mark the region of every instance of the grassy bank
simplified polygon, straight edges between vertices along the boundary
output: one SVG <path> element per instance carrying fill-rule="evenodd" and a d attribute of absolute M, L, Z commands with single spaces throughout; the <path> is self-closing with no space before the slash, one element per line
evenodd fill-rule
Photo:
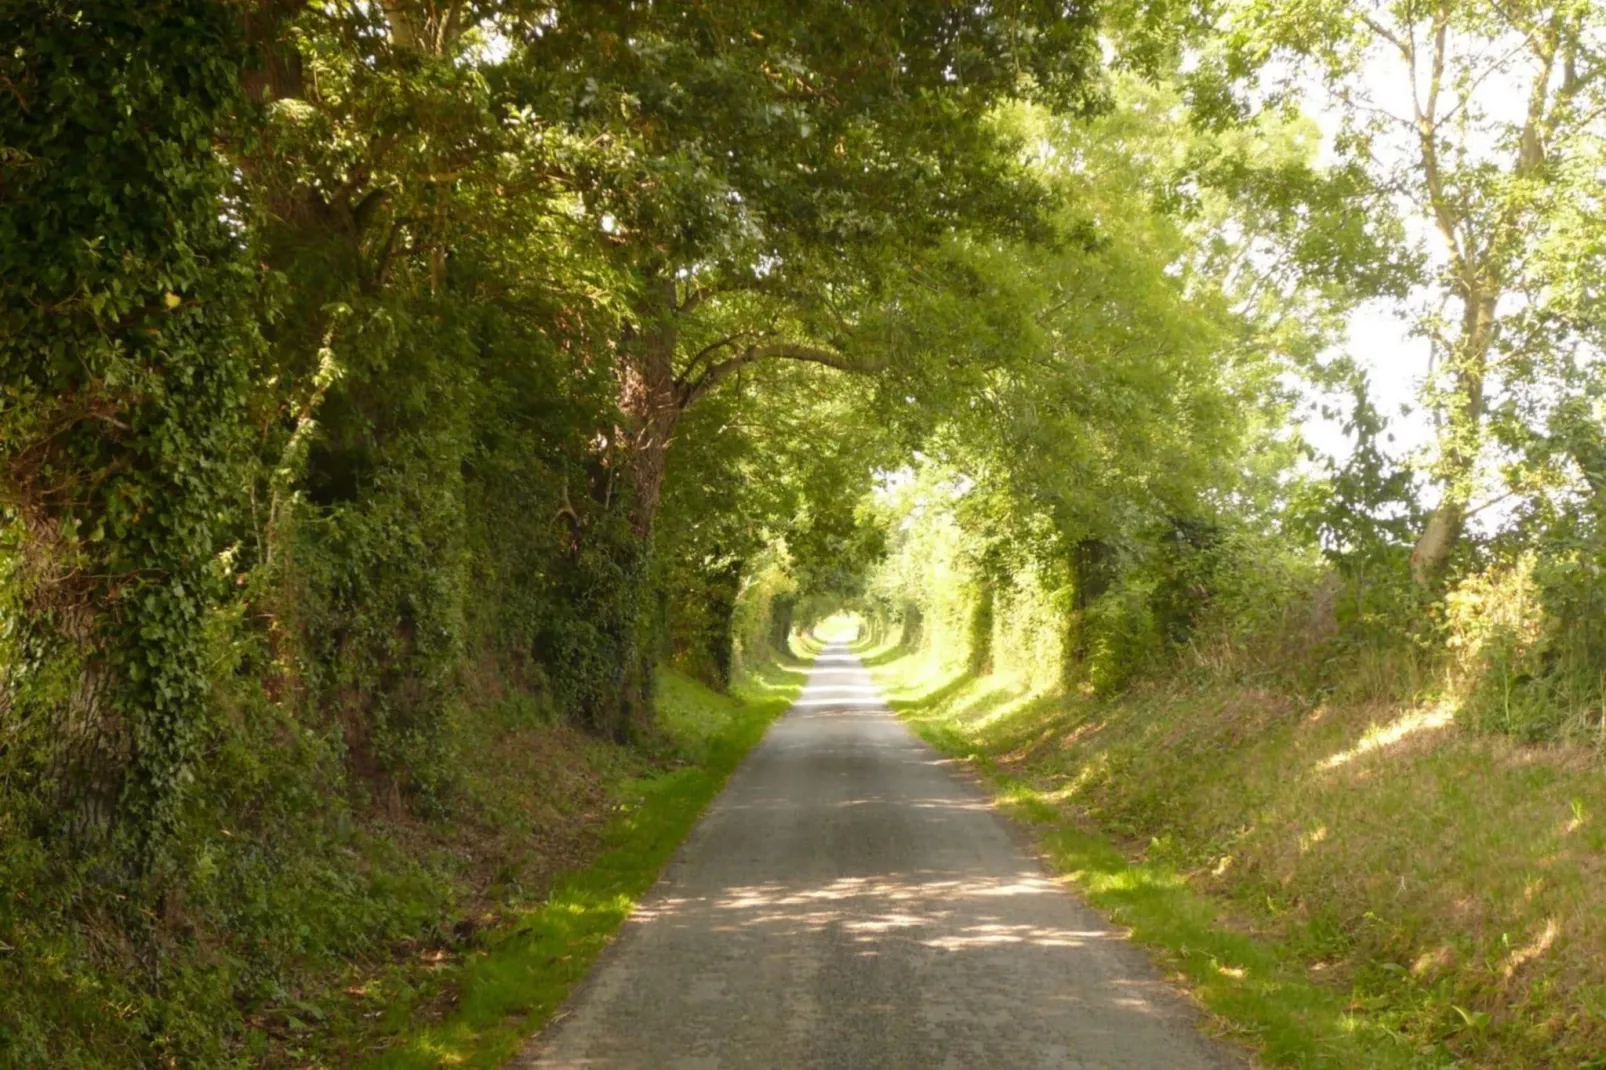
<path fill-rule="evenodd" d="M 970 758 L 1014 817 L 1032 826 L 1047 856 L 1098 906 L 1120 921 L 1193 991 L 1224 1033 L 1251 1045 L 1269 1064 L 1298 1066 L 1600 1067 L 1606 1065 L 1606 783 L 1592 753 L 1462 733 L 1441 707 L 1327 705 L 1225 683 L 1199 687 L 1149 685 L 1110 700 L 1034 692 L 1011 677 L 946 672 L 926 660 L 879 650 L 869 658 L 895 705 L 924 736 L 947 753 Z"/>

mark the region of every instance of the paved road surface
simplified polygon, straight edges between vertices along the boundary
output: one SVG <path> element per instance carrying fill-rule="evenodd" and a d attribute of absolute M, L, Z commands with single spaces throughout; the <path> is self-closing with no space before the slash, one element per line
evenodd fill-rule
<path fill-rule="evenodd" d="M 819 656 L 800 700 L 749 756 L 569 1005 L 514 1065 L 530 1068 L 993 1068 L 1142 1068 L 1200 1070 L 1242 1065 L 1196 1032 L 1190 1010 L 1158 980 L 1144 956 L 1045 874 L 980 793 L 886 710 L 860 661 L 835 645 Z"/>

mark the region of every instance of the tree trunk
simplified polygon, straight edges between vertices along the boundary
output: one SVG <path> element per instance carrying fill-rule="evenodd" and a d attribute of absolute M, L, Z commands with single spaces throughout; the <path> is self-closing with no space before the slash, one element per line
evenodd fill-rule
<path fill-rule="evenodd" d="M 969 650 L 967 667 L 970 674 L 979 677 L 991 673 L 994 666 L 993 633 L 995 613 L 996 585 L 991 575 L 984 575 L 977 586 L 975 603 L 972 607 L 968 629 Z"/>
<path fill-rule="evenodd" d="M 636 540 L 636 574 L 642 584 L 650 583 L 652 528 L 661 497 L 670 442 L 683 405 L 675 379 L 674 360 L 677 337 L 674 279 L 653 277 L 648 280 L 646 297 L 637 310 L 637 322 L 626 327 L 620 343 L 619 408 L 627 422 L 616 431 L 631 496 L 628 505 L 631 528 Z M 651 722 L 657 641 L 658 616 L 647 610 L 648 599 L 643 597 L 634 620 L 624 624 L 630 633 L 619 637 L 622 656 L 619 696 L 619 720 L 612 734 L 621 739 L 640 734 Z"/>
<path fill-rule="evenodd" d="M 1410 564 L 1413 579 L 1418 586 L 1428 587 L 1441 576 L 1464 528 L 1465 518 L 1465 503 L 1450 500 L 1448 487 L 1446 497 L 1429 517 L 1411 555 Z"/>
<path fill-rule="evenodd" d="M 638 310 L 639 322 L 627 328 L 622 339 L 619 405 L 629 424 L 620 430 L 633 497 L 631 508 L 631 524 L 639 540 L 648 541 L 661 496 L 669 445 L 682 408 L 673 365 L 677 337 L 673 278 L 649 280 L 647 302 Z"/>
<path fill-rule="evenodd" d="M 1117 564 L 1114 547 L 1101 539 L 1083 538 L 1071 545 L 1070 556 L 1072 604 L 1064 622 L 1063 655 L 1061 682 L 1068 687 L 1079 681 L 1084 673 L 1084 665 L 1089 653 L 1085 621 L 1088 608 L 1114 584 Z"/>
<path fill-rule="evenodd" d="M 1463 307 L 1461 345 L 1453 369 L 1454 391 L 1440 436 L 1441 454 L 1438 473 L 1443 489 L 1440 503 L 1429 518 L 1413 550 L 1410 561 L 1413 581 L 1424 588 L 1440 580 L 1464 529 L 1477 475 L 1477 466 L 1484 435 L 1485 384 L 1489 355 L 1493 342 L 1494 315 L 1498 296 L 1491 287 L 1467 286 L 1462 293 Z"/>
<path fill-rule="evenodd" d="M 116 864 L 155 874 L 187 815 L 186 802 L 218 711 L 209 691 L 215 659 L 211 614 L 224 596 L 213 566 L 238 513 L 249 453 L 244 404 L 256 341 L 256 284 L 223 213 L 229 178 L 212 145 L 238 126 L 240 106 L 233 93 L 245 50 L 233 5 L 197 3 L 7 6 L 0 9 L 0 37 L 14 41 L 3 78 L 19 104 L 0 114 L 0 142 L 32 166 L 6 167 L 0 197 L 8 235 L 0 265 L 0 396 L 22 399 L 0 407 L 0 615 L 7 633 L 0 673 L 0 778 L 7 790 L 6 834 L 95 837 L 117 847 L 99 881 L 117 880 Z"/>

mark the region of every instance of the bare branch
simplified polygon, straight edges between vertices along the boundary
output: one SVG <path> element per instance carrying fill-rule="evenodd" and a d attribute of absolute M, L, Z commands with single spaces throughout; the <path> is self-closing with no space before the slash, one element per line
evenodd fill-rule
<path fill-rule="evenodd" d="M 1403 58 L 1410 59 L 1413 50 L 1395 34 L 1380 22 L 1369 15 L 1362 13 L 1359 17 L 1363 24 L 1375 34 L 1395 47 L 1400 53 Z"/>

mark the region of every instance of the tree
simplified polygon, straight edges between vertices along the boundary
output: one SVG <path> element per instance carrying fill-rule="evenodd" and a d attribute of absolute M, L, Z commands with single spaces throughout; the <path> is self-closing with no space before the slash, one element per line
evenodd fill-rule
<path fill-rule="evenodd" d="M 235 121 L 244 41 L 235 9 L 202 0 L 43 2 L 7 6 L 0 22 L 7 49 L 0 59 L 0 497 L 4 638 L 0 643 L 0 715 L 7 723 L 6 765 L 20 773 L 45 823 L 106 831 L 116 820 L 148 865 L 174 828 L 208 727 L 205 621 L 222 596 L 215 562 L 244 483 L 246 378 L 258 345 L 251 305 L 255 284 L 234 213 L 235 192 L 215 149 Z"/>
<path fill-rule="evenodd" d="M 1090 123 L 1028 108 L 1013 117 L 1038 153 L 1036 165 L 1058 194 L 1060 243 L 1032 250 L 1007 240 L 960 240 L 927 261 L 900 299 L 904 332 L 926 335 L 924 344 L 948 346 L 952 363 L 975 372 L 974 384 L 945 404 L 939 394 L 914 388 L 925 412 L 941 424 L 927 448 L 976 480 L 974 498 L 998 500 L 976 514 L 1018 548 L 1049 517 L 1042 557 L 1063 559 L 1084 540 L 1121 540 L 1156 524 L 1207 514 L 1231 496 L 1262 493 L 1289 460 L 1292 444 L 1270 441 L 1288 411 L 1278 378 L 1308 362 L 1331 333 L 1346 296 L 1307 282 L 1306 262 L 1334 242 L 1369 249 L 1376 236 L 1342 222 L 1341 203 L 1308 164 L 1315 147 L 1309 128 L 1298 122 L 1218 135 L 1190 128 L 1172 88 L 1124 78 L 1115 83 L 1116 109 Z"/>
<path fill-rule="evenodd" d="M 858 379 L 805 363 L 757 362 L 682 415 L 679 444 L 670 458 L 654 535 L 654 565 L 665 612 L 671 663 L 721 686 L 729 682 L 738 596 L 766 561 L 776 561 L 796 599 L 856 595 L 881 546 L 880 526 L 862 523 L 857 508 L 877 473 L 901 462 L 901 443 L 875 420 L 873 399 Z"/>
<path fill-rule="evenodd" d="M 1244 7 L 1232 18 L 1229 33 L 1237 70 L 1259 70 L 1276 58 L 1311 59 L 1338 116 L 1338 151 L 1366 162 L 1378 187 L 1394 196 L 1431 233 L 1431 270 L 1419 280 L 1427 299 L 1416 325 L 1432 341 L 1438 363 L 1428 398 L 1438 418 L 1437 455 L 1431 468 L 1441 496 L 1417 537 L 1410 565 L 1418 585 L 1427 586 L 1442 576 L 1486 479 L 1490 451 L 1489 423 L 1501 390 L 1534 378 L 1577 323 L 1551 318 L 1552 337 L 1510 330 L 1516 319 L 1530 316 L 1558 296 L 1554 275 L 1545 270 L 1575 205 L 1593 198 L 1606 100 L 1605 10 L 1587 0 L 1511 4 L 1466 0 Z"/>
<path fill-rule="evenodd" d="M 886 267 L 957 230 L 988 224 L 1025 232 L 1036 225 L 1041 199 L 990 115 L 996 101 L 1019 94 L 1076 107 L 1088 102 L 1096 56 L 1088 11 L 1040 1 L 1001 10 L 931 0 L 881 5 L 795 5 L 754 0 L 736 4 L 569 5 L 532 14 L 505 7 L 493 21 L 513 49 L 494 77 L 516 109 L 585 149 L 557 154 L 554 170 L 575 196 L 625 288 L 622 322 L 608 354 L 616 373 L 618 423 L 605 437 L 604 465 L 623 475 L 634 544 L 615 547 L 621 572 L 646 577 L 670 449 L 685 411 L 747 367 L 782 360 L 866 373 L 885 373 L 891 359 L 854 328 L 860 306 L 873 300 Z M 653 643 L 636 628 L 617 639 L 631 664 L 620 690 L 622 723 L 641 721 L 649 703 Z"/>
<path fill-rule="evenodd" d="M 1056 3 L 1031 3 L 1002 9 L 944 2 L 793 5 L 751 0 L 735 4 L 573 5 L 525 31 L 522 96 L 538 113 L 617 146 L 608 169 L 581 175 L 586 210 L 607 235 L 614 260 L 633 279 L 631 309 L 617 344 L 623 424 L 618 436 L 633 485 L 635 530 L 647 539 L 658 502 L 666 457 L 681 412 L 742 367 L 778 358 L 862 371 L 879 367 L 876 354 L 854 351 L 851 324 L 832 312 L 832 289 L 872 285 L 883 263 L 980 223 L 1026 226 L 1037 201 L 988 115 L 997 100 L 1017 93 L 1075 106 L 1085 99 L 1095 62 L 1089 13 Z M 711 305 L 723 305 L 726 332 L 682 353 L 679 340 Z"/>

